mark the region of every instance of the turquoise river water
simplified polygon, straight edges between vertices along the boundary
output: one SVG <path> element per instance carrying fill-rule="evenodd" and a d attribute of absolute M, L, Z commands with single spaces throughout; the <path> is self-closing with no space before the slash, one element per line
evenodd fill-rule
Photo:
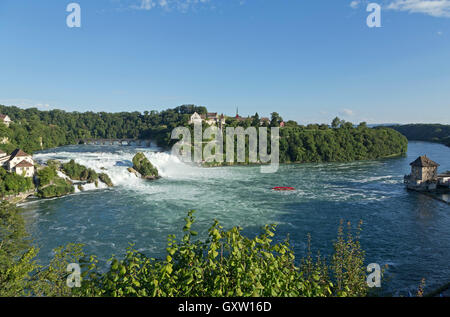
<path fill-rule="evenodd" d="M 409 163 L 420 155 L 426 154 L 441 165 L 440 171 L 450 170 L 450 148 L 437 144 L 410 141 L 407 157 L 347 163 L 300 164 L 282 165 L 276 174 L 261 174 L 259 166 L 204 168 L 183 164 L 175 157 L 152 148 L 86 145 L 68 146 L 42 152 L 34 156 L 40 163 L 52 158 L 66 161 L 73 158 L 79 163 L 100 171 L 104 168 L 116 186 L 112 188 L 94 188 L 61 198 L 47 200 L 29 199 L 20 205 L 25 209 L 29 230 L 40 249 L 39 261 L 46 263 L 52 255 L 52 248 L 71 242 L 83 243 L 87 254 L 96 254 L 104 265 L 112 254 L 122 256 L 130 243 L 135 243 L 135 248 L 152 257 L 163 257 L 168 234 L 174 234 L 181 238 L 183 219 L 189 209 L 196 209 L 197 222 L 195 226 L 201 237 L 205 236 L 214 219 L 218 219 L 225 227 L 242 226 L 245 235 L 254 236 L 264 224 L 278 223 L 277 238 L 282 241 L 288 234 L 298 259 L 306 253 L 307 233 L 311 233 L 313 250 L 329 257 L 340 220 L 351 221 L 355 226 L 360 219 L 364 221 L 361 243 L 366 253 L 366 263 L 388 264 L 381 292 L 386 295 L 405 295 L 416 290 L 422 278 L 426 279 L 427 286 L 433 288 L 450 281 L 450 205 L 417 193 L 404 190 L 403 175 L 409 173 Z M 126 170 L 137 151 L 143 151 L 160 172 L 162 179 L 151 182 L 138 179 Z M 291 186 L 297 189 L 291 192 L 275 192 L 270 189 L 275 186 Z"/>

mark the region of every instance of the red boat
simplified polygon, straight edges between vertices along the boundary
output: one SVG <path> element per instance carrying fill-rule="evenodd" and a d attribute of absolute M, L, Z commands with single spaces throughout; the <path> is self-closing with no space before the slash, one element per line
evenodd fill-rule
<path fill-rule="evenodd" d="M 273 187 L 272 190 L 283 191 L 291 191 L 296 189 L 293 187 Z"/>

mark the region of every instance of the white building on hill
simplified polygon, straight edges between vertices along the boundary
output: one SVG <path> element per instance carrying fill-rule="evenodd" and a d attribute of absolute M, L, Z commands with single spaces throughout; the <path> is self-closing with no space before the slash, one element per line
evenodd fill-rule
<path fill-rule="evenodd" d="M 200 115 L 196 112 L 194 112 L 190 118 L 189 124 L 200 123 L 201 123 L 203 119 L 201 115 Z"/>
<path fill-rule="evenodd" d="M 8 115 L 0 114 L 0 122 L 2 122 L 7 126 L 9 127 L 9 125 L 12 121 Z"/>
<path fill-rule="evenodd" d="M 199 115 L 196 111 L 190 118 L 189 124 L 199 123 L 203 122 L 203 121 L 209 125 L 218 125 L 220 128 L 224 126 L 226 121 L 225 122 L 225 117 L 222 113 L 219 117 L 218 113 L 208 113 L 205 115 Z"/>

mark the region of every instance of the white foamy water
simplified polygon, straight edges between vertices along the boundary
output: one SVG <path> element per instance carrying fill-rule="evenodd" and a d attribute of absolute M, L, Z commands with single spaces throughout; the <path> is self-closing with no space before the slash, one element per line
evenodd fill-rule
<path fill-rule="evenodd" d="M 149 160 L 158 170 L 160 176 L 165 179 L 182 181 L 197 180 L 214 182 L 218 179 L 232 179 L 239 180 L 243 175 L 238 172 L 233 174 L 233 170 L 228 170 L 220 168 L 203 168 L 197 165 L 183 162 L 177 157 L 167 152 L 156 152 L 151 149 L 133 148 L 124 147 L 107 152 L 101 152 L 102 147 L 96 149 L 100 152 L 58 151 L 34 154 L 34 158 L 42 164 L 51 159 L 56 159 L 64 163 L 69 162 L 72 158 L 77 163 L 93 169 L 98 173 L 107 173 L 115 186 L 119 186 L 132 191 L 144 193 L 154 193 L 160 191 L 154 186 L 149 186 L 150 182 L 139 178 L 134 174 L 127 171 L 128 167 L 132 167 L 132 159 L 137 152 L 143 152 Z M 108 187 L 99 181 L 99 187 L 95 187 L 95 184 L 87 184 L 83 185 L 84 190 L 94 190 Z"/>
<path fill-rule="evenodd" d="M 106 173 L 111 179 L 115 186 L 131 187 L 138 190 L 144 182 L 126 169 L 132 166 L 132 159 L 137 151 L 132 152 L 120 150 L 116 152 L 99 152 L 91 153 L 69 152 L 53 152 L 41 153 L 34 155 L 35 160 L 42 164 L 51 159 L 57 159 L 65 164 L 72 159 L 77 163 L 93 169 L 98 173 Z M 205 170 L 200 167 L 183 163 L 176 157 L 168 153 L 143 150 L 144 153 L 151 163 L 158 169 L 160 176 L 172 179 L 183 179 L 196 178 L 205 176 Z M 87 190 L 97 189 L 94 184 L 86 184 L 82 186 Z M 70 180 L 67 176 L 58 171 L 59 176 Z M 105 188 L 104 184 L 100 182 L 98 188 Z"/>

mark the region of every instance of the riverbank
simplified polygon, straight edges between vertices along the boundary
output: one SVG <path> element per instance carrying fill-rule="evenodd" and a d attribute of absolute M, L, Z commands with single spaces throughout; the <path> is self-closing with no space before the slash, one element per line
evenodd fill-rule
<path fill-rule="evenodd" d="M 347 161 L 343 160 L 344 161 L 335 160 L 337 161 L 300 161 L 290 162 L 292 161 L 284 162 L 279 162 L 279 164 L 287 164 L 285 165 L 294 164 L 312 164 L 317 163 L 321 164 L 326 163 L 348 163 L 359 162 L 379 160 L 386 159 L 393 159 L 402 157 L 406 157 L 406 153 L 396 153 L 398 154 L 393 154 L 372 159 L 368 159 L 354 160 Z M 254 166 L 269 165 L 274 163 L 250 162 L 206 162 L 202 161 L 204 162 L 199 163 L 199 166 L 207 168 L 217 167 L 246 166 Z"/>
<path fill-rule="evenodd" d="M 438 143 L 450 147 L 450 125 L 436 124 L 407 124 L 403 125 L 393 125 L 388 127 L 397 131 L 401 133 L 407 137 L 411 141 L 422 141 Z"/>
<path fill-rule="evenodd" d="M 36 190 L 29 190 L 31 191 L 21 193 L 16 195 L 11 195 L 3 197 L 2 200 L 8 201 L 9 203 L 16 204 L 20 203 L 26 200 L 27 198 L 36 194 Z"/>
<path fill-rule="evenodd" d="M 13 204 L 17 204 L 25 201 L 28 197 L 33 196 L 40 199 L 47 199 L 67 196 L 78 191 L 83 191 L 88 187 L 95 186 L 96 189 L 106 188 L 115 186 L 107 174 L 102 172 L 97 174 L 95 171 L 82 165 L 76 164 L 73 159 L 68 163 L 64 164 L 56 160 L 49 160 L 43 165 L 36 164 L 36 174 L 32 177 L 26 179 L 34 189 L 14 194 L 1 197 L 1 199 Z"/>

